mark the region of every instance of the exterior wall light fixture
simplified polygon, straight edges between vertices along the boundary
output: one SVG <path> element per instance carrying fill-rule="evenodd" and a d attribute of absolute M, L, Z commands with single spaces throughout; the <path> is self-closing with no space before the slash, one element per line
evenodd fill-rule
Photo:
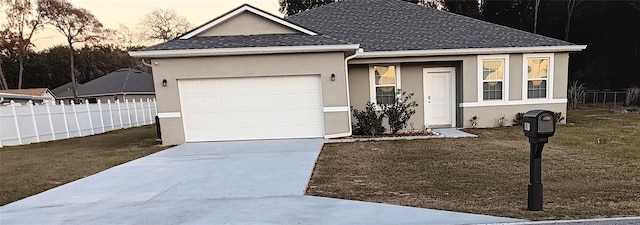
<path fill-rule="evenodd" d="M 335 74 L 331 74 L 331 81 L 335 81 L 336 78 L 334 77 L 336 77 Z"/>
<path fill-rule="evenodd" d="M 163 79 L 162 84 L 162 86 L 166 87 L 167 85 L 167 80 L 165 79 Z"/>

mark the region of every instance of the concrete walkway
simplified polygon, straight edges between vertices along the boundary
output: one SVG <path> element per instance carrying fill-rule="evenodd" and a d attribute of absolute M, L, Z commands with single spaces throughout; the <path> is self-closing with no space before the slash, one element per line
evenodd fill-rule
<path fill-rule="evenodd" d="M 390 205 L 308 196 L 303 195 L 317 157 L 325 140 L 319 139 L 298 139 L 293 140 L 244 141 L 232 142 L 191 143 L 172 148 L 107 170 L 97 174 L 4 206 L 0 208 L 0 224 L 136 224 L 335 224 L 462 224 L 515 222 L 520 221 L 514 219 Z"/>
<path fill-rule="evenodd" d="M 454 138 L 473 137 L 477 137 L 477 135 L 472 134 L 464 132 L 456 128 L 439 128 L 437 129 L 433 129 L 434 132 L 438 133 L 438 137 L 449 138 Z"/>

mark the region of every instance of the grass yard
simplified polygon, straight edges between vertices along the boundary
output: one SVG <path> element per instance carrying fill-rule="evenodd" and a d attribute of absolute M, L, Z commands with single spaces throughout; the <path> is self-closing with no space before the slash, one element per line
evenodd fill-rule
<path fill-rule="evenodd" d="M 559 126 L 556 134 L 545 147 L 542 158 L 544 194 L 544 212 L 527 212 L 527 186 L 529 179 L 529 144 L 522 132 L 522 127 L 507 127 L 491 129 L 471 129 L 465 131 L 480 135 L 476 138 L 347 143 L 326 144 L 316 165 L 307 193 L 311 195 L 456 211 L 537 220 L 591 218 L 640 215 L 640 115 L 617 115 L 604 110 L 590 109 L 568 112 L 568 124 Z"/>
<path fill-rule="evenodd" d="M 99 172 L 114 166 L 157 152 L 167 147 L 157 146 L 155 142 L 156 135 L 155 125 L 141 127 L 114 131 L 99 135 L 26 145 L 0 148 L 0 205 L 4 205 L 67 183 Z"/>

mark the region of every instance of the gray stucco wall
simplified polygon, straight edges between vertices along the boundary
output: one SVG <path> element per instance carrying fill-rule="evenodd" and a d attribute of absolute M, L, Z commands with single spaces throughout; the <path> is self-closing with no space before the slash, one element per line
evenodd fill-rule
<path fill-rule="evenodd" d="M 439 57 L 416 57 L 361 59 L 355 59 L 349 62 L 350 99 L 353 106 L 358 109 L 363 109 L 366 102 L 370 100 L 369 65 L 400 64 L 402 90 L 416 95 L 412 98 L 420 104 L 409 123 L 413 123 L 415 129 L 424 129 L 424 117 L 423 68 L 436 67 L 456 67 L 457 120 L 456 127 L 471 127 L 470 118 L 475 115 L 480 118 L 478 127 L 495 127 L 501 115 L 505 115 L 505 125 L 510 125 L 516 113 L 536 109 L 545 109 L 566 114 L 566 103 L 550 103 L 546 104 L 522 103 L 523 81 L 524 77 L 523 70 L 523 54 L 509 54 L 509 100 L 514 103 L 498 106 L 460 106 L 460 103 L 478 103 L 478 57 L 474 55 Z M 568 53 L 554 53 L 553 100 L 561 100 L 566 99 L 567 76 L 568 70 Z"/>
<path fill-rule="evenodd" d="M 561 112 L 566 118 L 566 104 L 562 103 L 556 104 L 532 104 L 522 105 L 500 106 L 467 107 L 463 108 L 464 120 L 464 126 L 460 126 L 458 127 L 471 128 L 472 126 L 470 120 L 474 115 L 478 117 L 477 122 L 477 128 L 481 128 L 498 127 L 498 120 L 504 115 L 503 126 L 511 126 L 514 118 L 517 113 L 524 113 L 530 110 L 539 109 L 549 110 L 555 112 Z M 566 123 L 565 119 L 560 123 Z"/>
<path fill-rule="evenodd" d="M 152 60 L 156 93 L 158 112 L 181 112 L 181 107 L 177 80 L 186 79 L 273 76 L 304 75 L 321 74 L 324 107 L 347 107 L 346 80 L 344 68 L 344 53 L 338 53 L 316 53 L 237 56 L 188 58 L 154 59 Z M 185 142 L 182 118 L 161 118 L 161 126 L 163 137 L 163 144 L 180 144 Z M 349 132 L 349 124 L 342 124 L 349 120 L 348 113 L 331 112 L 325 114 L 325 131 L 326 135 Z M 167 86 L 163 88 L 162 83 L 163 79 L 167 79 Z M 330 79 L 331 73 L 336 75 L 335 82 Z"/>
<path fill-rule="evenodd" d="M 298 33 L 297 31 L 268 20 L 249 12 L 244 12 L 213 27 L 197 36 L 217 36 L 240 35 L 276 34 Z"/>

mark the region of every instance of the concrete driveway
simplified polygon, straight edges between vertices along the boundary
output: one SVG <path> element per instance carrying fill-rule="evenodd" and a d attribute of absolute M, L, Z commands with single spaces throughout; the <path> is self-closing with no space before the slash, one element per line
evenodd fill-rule
<path fill-rule="evenodd" d="M 512 222 L 520 221 L 514 219 L 390 205 L 308 196 L 303 196 L 306 186 L 324 141 L 320 139 L 292 139 L 282 140 L 188 143 L 115 167 L 94 175 L 7 205 L 0 208 L 0 224 L 136 224 L 336 224 L 462 224 Z"/>

